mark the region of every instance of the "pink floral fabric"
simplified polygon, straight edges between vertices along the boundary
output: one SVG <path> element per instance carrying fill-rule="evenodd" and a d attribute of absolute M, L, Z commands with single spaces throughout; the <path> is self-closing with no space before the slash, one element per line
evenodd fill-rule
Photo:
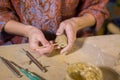
<path fill-rule="evenodd" d="M 7 42 L 9 42 L 13 44 L 15 43 L 19 43 L 26 42 L 26 41 L 27 40 L 22 37 L 15 36 L 8 34 L 4 32 L 4 27 L 6 23 L 10 20 L 15 20 L 20 22 L 24 24 L 31 25 L 32 25 L 42 30 L 45 35 L 48 39 L 52 38 L 52 40 L 55 36 L 56 31 L 58 28 L 61 21 L 68 19 L 72 17 L 78 17 L 83 15 L 87 13 L 91 14 L 95 17 L 96 21 L 96 25 L 93 27 L 90 28 L 94 30 L 92 31 L 97 31 L 101 26 L 106 18 L 108 17 L 108 13 L 106 9 L 106 5 L 108 1 L 109 0 L 0 0 L 0 44 L 4 44 Z M 82 31 L 82 35 L 84 33 L 88 34 L 84 31 L 88 31 L 89 33 L 89 29 L 88 29 Z"/>

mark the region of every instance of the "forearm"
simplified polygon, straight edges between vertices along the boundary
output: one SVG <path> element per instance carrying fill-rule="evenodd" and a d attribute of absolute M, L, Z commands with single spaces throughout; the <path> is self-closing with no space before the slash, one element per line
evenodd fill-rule
<path fill-rule="evenodd" d="M 106 8 L 106 6 L 109 0 L 95 0 L 93 1 L 85 0 L 87 3 L 87 1 L 92 5 L 87 6 L 87 5 L 82 6 L 86 8 L 82 10 L 81 9 L 81 13 L 80 11 L 78 16 L 81 16 L 85 14 L 92 14 L 90 15 L 94 16 L 96 22 L 95 23 L 95 31 L 98 31 L 103 24 L 105 19 L 107 19 L 109 15 L 109 13 Z"/>
<path fill-rule="evenodd" d="M 96 21 L 94 16 L 90 14 L 85 14 L 82 18 L 84 21 L 84 27 L 90 27 L 95 25 Z"/>
<path fill-rule="evenodd" d="M 77 26 L 78 30 L 85 28 L 90 27 L 94 25 L 95 25 L 96 21 L 94 17 L 95 16 L 93 16 L 90 14 L 86 14 L 80 17 L 78 17 L 74 19 L 77 25 L 78 24 L 80 26 Z"/>
<path fill-rule="evenodd" d="M 18 35 L 26 37 L 28 37 L 28 33 L 31 27 L 32 26 L 25 25 L 21 23 L 11 20 L 8 22 L 7 22 L 4 28 L 4 31 L 10 34 Z"/>

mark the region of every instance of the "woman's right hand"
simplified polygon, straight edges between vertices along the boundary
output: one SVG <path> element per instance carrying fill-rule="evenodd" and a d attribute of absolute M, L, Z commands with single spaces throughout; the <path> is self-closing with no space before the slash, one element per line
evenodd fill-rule
<path fill-rule="evenodd" d="M 12 20 L 11 20 L 7 22 L 4 28 L 5 32 L 9 33 L 10 34 L 18 35 L 26 37 L 29 39 L 29 45 L 30 49 L 34 50 L 35 51 L 40 54 L 51 53 L 54 48 L 53 44 L 51 42 L 47 41 L 45 37 L 44 36 L 44 35 L 41 30 L 35 27 L 30 25 L 26 25 L 16 21 Z M 39 45 L 41 42 L 42 46 Z"/>
<path fill-rule="evenodd" d="M 37 28 L 32 26 L 28 26 L 29 28 L 27 34 L 27 36 L 29 40 L 29 45 L 30 49 L 31 49 L 40 54 L 40 55 L 44 55 L 48 54 L 52 52 L 54 48 L 54 46 L 52 42 L 47 41 L 44 35 L 41 30 L 40 30 Z M 41 42 L 42 46 L 39 45 Z"/>

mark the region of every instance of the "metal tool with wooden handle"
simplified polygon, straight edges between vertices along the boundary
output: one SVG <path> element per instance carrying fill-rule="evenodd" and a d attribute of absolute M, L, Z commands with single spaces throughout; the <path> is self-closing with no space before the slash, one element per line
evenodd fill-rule
<path fill-rule="evenodd" d="M 40 63 L 39 62 L 39 61 L 34 58 L 29 52 L 24 49 L 23 50 L 33 63 L 37 65 L 39 69 L 43 72 L 46 72 L 47 71 L 45 67 L 42 67 L 44 66 Z"/>
<path fill-rule="evenodd" d="M 22 78 L 22 76 L 18 70 L 11 64 L 12 63 L 3 57 L 0 57 L 0 58 L 4 64 L 9 68 L 7 69 L 11 69 L 9 70 L 13 72 L 12 73 L 16 76 L 20 78 L 21 76 Z"/>

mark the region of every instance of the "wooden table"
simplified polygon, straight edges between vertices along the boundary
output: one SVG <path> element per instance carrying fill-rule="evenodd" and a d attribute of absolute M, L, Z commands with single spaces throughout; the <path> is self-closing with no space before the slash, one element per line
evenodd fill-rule
<path fill-rule="evenodd" d="M 68 64 L 76 63 L 79 62 L 83 62 L 93 64 L 97 66 L 108 67 L 117 69 L 118 72 L 120 72 L 120 66 L 115 66 L 116 61 L 118 60 L 118 56 L 120 52 L 120 35 L 108 35 L 104 36 L 96 36 L 84 38 L 81 38 L 77 39 L 71 53 L 68 55 L 61 55 L 57 52 L 55 51 L 52 53 L 58 53 L 53 56 L 50 57 L 42 56 L 39 55 L 34 53 L 31 53 L 35 58 L 45 66 L 49 66 L 47 67 L 46 67 L 48 71 L 45 73 L 41 72 L 41 71 L 33 62 L 30 66 L 29 63 L 29 59 L 22 50 L 22 48 L 29 50 L 28 45 L 28 44 L 11 45 L 9 46 L 0 46 L 0 56 L 1 56 L 9 60 L 13 61 L 19 65 L 24 68 L 26 68 L 30 71 L 34 72 L 39 75 L 46 79 L 47 80 L 64 80 L 66 76 L 66 70 L 68 66 Z M 0 61 L 0 80 L 28 80 L 24 75 L 22 78 L 18 78 L 3 64 L 1 60 Z"/>

